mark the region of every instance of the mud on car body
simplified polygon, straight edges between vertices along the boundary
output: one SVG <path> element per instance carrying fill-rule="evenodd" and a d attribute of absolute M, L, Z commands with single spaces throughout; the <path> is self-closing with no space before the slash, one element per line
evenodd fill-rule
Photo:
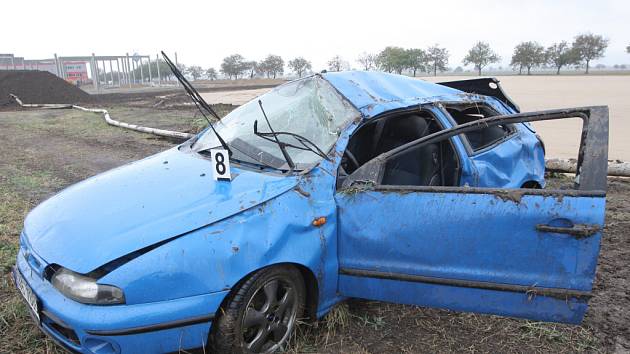
<path fill-rule="evenodd" d="M 368 72 L 321 73 L 283 85 L 230 113 L 214 127 L 232 153 L 227 161 L 210 158 L 223 144 L 211 129 L 174 148 L 90 178 L 64 190 L 36 207 L 25 220 L 14 277 L 40 328 L 68 350 L 87 353 L 167 352 L 201 347 L 220 352 L 271 352 L 283 347 L 300 317 L 319 318 L 347 296 L 549 321 L 579 323 L 585 313 L 595 271 L 604 216 L 608 115 L 605 107 L 521 113 L 493 79 L 433 84 L 397 75 Z M 544 191 L 544 146 L 527 122 L 578 117 L 584 121 L 575 190 Z M 229 166 L 229 181 L 212 177 L 219 163 Z"/>

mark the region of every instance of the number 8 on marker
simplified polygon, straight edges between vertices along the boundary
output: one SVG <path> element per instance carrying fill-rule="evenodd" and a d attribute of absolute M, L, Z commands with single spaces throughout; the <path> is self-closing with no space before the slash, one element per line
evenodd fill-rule
<path fill-rule="evenodd" d="M 214 166 L 213 171 L 213 178 L 216 180 L 231 180 L 229 160 L 227 151 L 223 149 L 211 149 L 211 159 Z"/>

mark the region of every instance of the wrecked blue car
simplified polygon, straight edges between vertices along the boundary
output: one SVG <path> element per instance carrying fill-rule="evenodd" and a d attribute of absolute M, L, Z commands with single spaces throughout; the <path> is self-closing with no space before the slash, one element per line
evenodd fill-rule
<path fill-rule="evenodd" d="M 40 328 L 64 348 L 83 353 L 157 353 L 203 348 L 218 352 L 267 353 L 284 348 L 299 319 L 319 319 L 341 300 L 351 297 L 556 322 L 579 323 L 586 312 L 595 273 L 604 218 L 609 113 L 605 106 L 522 113 L 493 78 L 434 84 L 402 76 L 371 72 L 320 73 L 282 85 L 257 99 L 238 108 L 194 138 L 174 148 L 93 177 L 68 188 L 36 207 L 26 218 L 13 278 Z M 584 120 L 575 184 L 569 189 L 545 189 L 544 145 L 528 122 L 575 118 Z"/>

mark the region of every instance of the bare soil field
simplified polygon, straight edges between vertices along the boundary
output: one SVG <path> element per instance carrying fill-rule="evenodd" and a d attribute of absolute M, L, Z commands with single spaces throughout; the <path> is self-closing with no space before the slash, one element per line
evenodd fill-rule
<path fill-rule="evenodd" d="M 272 88 L 262 88 L 258 89 L 234 90 L 227 91 L 211 92 L 205 92 L 201 93 L 202 97 L 208 102 L 214 104 L 216 103 L 227 104 L 241 105 L 269 91 Z"/>
<path fill-rule="evenodd" d="M 272 87 L 287 81 L 286 79 L 275 79 L 256 78 L 252 79 L 246 79 L 230 80 L 226 79 L 216 80 L 197 80 L 192 82 L 195 87 L 200 91 L 209 91 L 243 89 L 262 87 Z M 103 87 L 99 90 L 94 90 L 93 85 L 90 84 L 82 86 L 82 89 L 91 94 L 124 93 L 156 92 L 160 91 L 177 90 L 182 88 L 173 77 L 171 81 L 162 80 L 161 86 L 150 86 L 135 84 L 130 87 L 126 85 L 122 85 L 122 87 Z"/>
<path fill-rule="evenodd" d="M 627 234 L 630 227 L 630 182 L 626 179 L 609 179 L 609 186 L 606 225 L 591 306 L 582 325 L 574 326 L 521 320 L 359 300 L 350 300 L 334 309 L 326 318 L 315 324 L 301 325 L 288 352 L 414 353 L 421 352 L 507 352 L 529 353 L 617 352 L 630 352 L 630 239 Z M 19 110 L 11 112 L 0 112 L 0 231 L 0 353 L 59 353 L 63 352 L 40 333 L 30 319 L 25 306 L 9 280 L 9 270 L 14 261 L 23 220 L 28 211 L 46 198 L 73 183 L 106 170 L 169 148 L 177 143 L 148 135 L 109 126 L 97 115 L 70 110 Z M 199 118 L 192 109 L 160 108 L 159 100 L 154 97 L 131 105 L 111 104 L 105 106 L 115 118 L 127 122 L 183 131 L 195 131 L 199 125 Z M 559 185 L 568 182 L 567 176 L 550 176 L 550 184 Z"/>

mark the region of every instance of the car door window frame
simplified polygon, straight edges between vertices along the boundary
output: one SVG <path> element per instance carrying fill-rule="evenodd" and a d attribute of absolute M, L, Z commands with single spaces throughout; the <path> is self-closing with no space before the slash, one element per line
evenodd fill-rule
<path fill-rule="evenodd" d="M 367 162 L 347 177 L 343 184 L 342 189 L 359 185 L 368 185 L 374 187 L 389 189 L 408 189 L 428 188 L 434 191 L 439 190 L 451 190 L 473 192 L 473 188 L 465 187 L 382 186 L 381 184 L 387 161 L 407 152 L 411 149 L 417 149 L 427 144 L 434 143 L 471 131 L 482 129 L 492 125 L 575 118 L 581 118 L 583 122 L 580 144 L 577 162 L 577 169 L 575 181 L 575 189 L 579 191 L 597 191 L 599 195 L 607 190 L 607 169 L 609 116 L 607 106 L 592 106 L 586 107 L 550 110 L 494 116 L 474 121 L 443 130 L 400 146 L 378 156 Z M 496 190 L 502 193 L 511 189 L 496 188 Z M 485 194 L 493 189 L 480 188 Z"/>
<path fill-rule="evenodd" d="M 442 108 L 439 104 L 427 104 L 425 105 L 419 105 L 415 106 L 388 112 L 379 115 L 369 121 L 358 125 L 349 138 L 345 149 L 349 148 L 351 139 L 363 128 L 369 124 L 376 124 L 381 120 L 412 113 L 424 112 L 429 113 L 440 129 L 438 132 L 448 130 L 448 124 L 455 125 L 453 118 L 449 116 L 447 111 Z M 457 164 L 456 170 L 457 174 L 455 178 L 457 184 L 461 179 L 464 166 L 464 154 L 468 154 L 468 150 L 467 141 L 463 142 L 464 148 L 464 152 L 457 148 L 457 145 L 452 137 L 447 138 L 440 141 L 447 140 L 454 155 L 454 158 Z M 336 190 L 342 189 L 346 185 L 345 181 L 343 184 L 339 183 L 339 171 L 337 177 Z M 382 155 L 382 154 L 364 163 L 359 169 L 363 166 Z M 345 179 L 353 175 L 357 170 L 348 175 Z M 417 139 L 405 145 L 421 140 Z M 440 118 L 440 114 L 445 116 Z"/>
<path fill-rule="evenodd" d="M 506 141 L 513 138 L 517 135 L 518 130 L 515 125 L 508 126 L 509 132 L 504 136 L 483 147 L 476 149 L 473 148 L 466 134 L 460 134 L 458 135 L 465 149 L 468 156 L 475 156 L 486 152 L 492 149 Z M 453 127 L 460 125 L 448 111 L 446 106 L 457 106 L 473 104 L 480 106 L 483 106 L 487 109 L 497 114 L 491 116 L 498 116 L 502 114 L 487 101 L 481 100 L 468 103 L 456 102 L 443 102 L 437 105 L 437 107 L 445 116 Z"/>

